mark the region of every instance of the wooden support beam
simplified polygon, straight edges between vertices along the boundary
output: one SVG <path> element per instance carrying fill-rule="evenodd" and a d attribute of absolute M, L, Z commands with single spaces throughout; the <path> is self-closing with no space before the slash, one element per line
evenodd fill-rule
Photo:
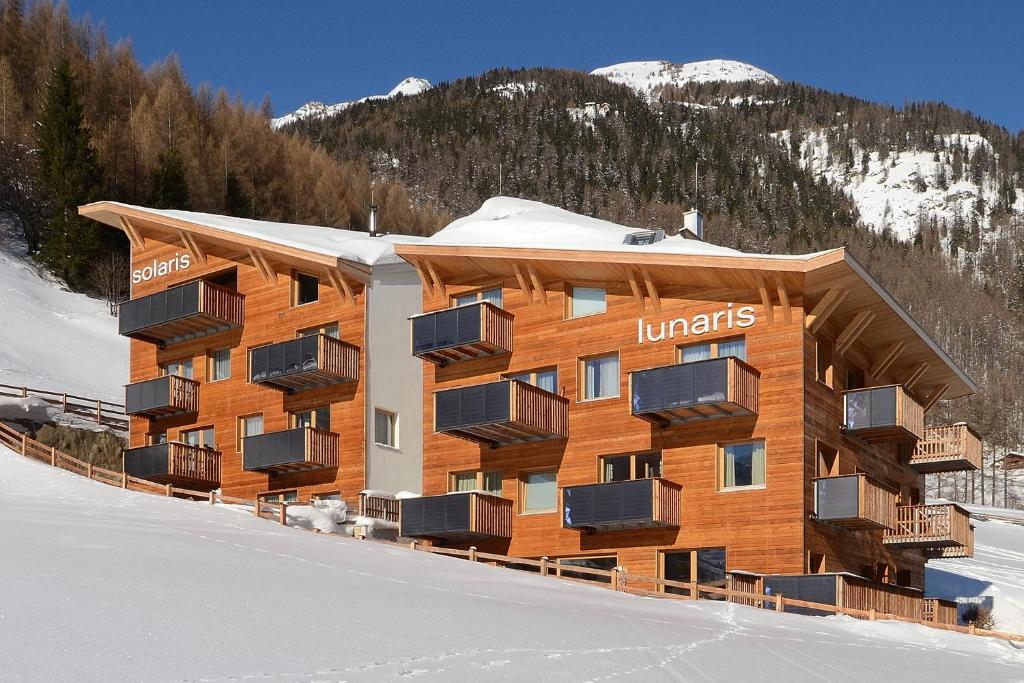
<path fill-rule="evenodd" d="M 922 362 L 915 367 L 904 381 L 903 385 L 906 390 L 910 390 L 916 384 L 929 368 L 929 364 L 926 362 Z"/>
<path fill-rule="evenodd" d="M 906 345 L 904 341 L 897 341 L 889 346 L 876 361 L 870 371 L 870 375 L 876 378 L 880 377 L 888 370 L 903 351 Z"/>
<path fill-rule="evenodd" d="M 769 292 L 766 285 L 764 278 L 759 275 L 757 279 L 759 292 L 761 301 L 765 314 L 769 329 L 774 328 L 774 306 Z"/>
<path fill-rule="evenodd" d="M 806 317 L 805 322 L 806 329 L 813 334 L 818 331 L 835 311 L 845 298 L 848 291 L 844 288 L 833 288 L 828 291 Z"/>
<path fill-rule="evenodd" d="M 443 282 L 437 272 L 433 264 L 429 261 L 425 261 L 426 267 L 431 277 L 435 291 L 439 293 L 443 297 L 447 295 L 446 288 Z"/>
<path fill-rule="evenodd" d="M 546 305 L 547 303 L 547 296 L 546 291 L 537 274 L 535 269 L 532 264 L 527 264 L 527 270 L 532 284 L 535 290 L 538 294 L 541 302 Z"/>
<path fill-rule="evenodd" d="M 781 277 L 776 276 L 775 281 L 778 297 L 783 310 L 783 317 L 786 323 L 792 323 L 792 309 L 787 289 Z"/>
<path fill-rule="evenodd" d="M 332 285 L 338 292 L 343 303 L 346 302 L 355 305 L 355 296 L 351 288 L 343 275 L 336 269 L 327 269 L 327 275 Z"/>
<path fill-rule="evenodd" d="M 436 295 L 433 286 L 428 274 L 425 270 L 419 259 L 410 259 L 410 261 L 417 273 L 425 290 L 431 299 L 435 299 Z"/>
<path fill-rule="evenodd" d="M 943 384 L 936 388 L 934 392 L 927 399 L 923 406 L 925 412 L 931 409 L 935 404 L 945 393 L 949 389 L 949 384 Z"/>
<path fill-rule="evenodd" d="M 655 284 L 647 269 L 643 268 L 641 271 L 643 279 L 655 313 L 660 315 L 661 311 L 661 300 Z"/>
<path fill-rule="evenodd" d="M 856 315 L 844 329 L 836 339 L 835 348 L 839 354 L 844 354 L 848 351 L 876 317 L 875 312 L 868 310 L 863 310 Z"/>
<path fill-rule="evenodd" d="M 122 229 L 128 237 L 133 250 L 141 252 L 145 250 L 145 241 L 141 234 L 128 219 L 121 217 L 119 220 Z"/>
<path fill-rule="evenodd" d="M 534 297 L 528 282 L 519 264 L 515 262 L 512 262 L 512 267 L 521 291 L 531 302 L 534 301 Z"/>
<path fill-rule="evenodd" d="M 368 271 L 359 268 L 343 259 L 339 258 L 336 266 L 339 271 L 354 281 L 367 285 L 370 281 L 370 276 Z"/>
<path fill-rule="evenodd" d="M 197 262 L 201 265 L 206 265 L 207 261 L 206 254 L 195 239 L 194 236 L 183 230 L 179 230 L 178 233 L 184 247 Z"/>
<path fill-rule="evenodd" d="M 263 253 L 259 250 L 250 248 L 248 251 L 250 257 L 266 284 L 277 284 L 277 274 Z"/>
<path fill-rule="evenodd" d="M 633 295 L 638 307 L 640 316 L 644 314 L 646 309 L 645 301 L 635 273 L 631 270 L 627 272 L 627 278 Z"/>

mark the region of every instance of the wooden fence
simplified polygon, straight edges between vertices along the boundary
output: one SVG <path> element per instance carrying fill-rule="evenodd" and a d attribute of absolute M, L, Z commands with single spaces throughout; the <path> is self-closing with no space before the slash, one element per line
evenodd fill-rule
<path fill-rule="evenodd" d="M 64 393 L 13 385 L 0 384 L 0 396 L 20 398 L 34 397 L 39 398 L 53 406 L 60 406 L 63 413 L 84 417 L 101 425 L 113 427 L 119 430 L 127 430 L 130 421 L 125 411 L 125 406 L 121 404 Z"/>
<path fill-rule="evenodd" d="M 962 626 L 899 616 L 881 612 L 787 598 L 780 594 L 763 594 L 760 590 L 763 585 L 752 575 L 751 581 L 733 580 L 730 588 L 630 574 L 622 567 L 605 570 L 566 564 L 545 558 L 537 560 L 480 552 L 474 546 L 466 550 L 428 546 L 413 540 L 408 546 L 415 550 L 463 558 L 473 562 L 486 562 L 494 565 L 535 568 L 540 575 L 556 577 L 562 580 L 599 582 L 614 591 L 667 599 L 700 600 L 702 596 L 726 600 L 740 605 L 773 606 L 776 611 L 783 612 L 786 606 L 802 608 L 872 620 L 893 620 L 919 624 L 927 627 L 1024 643 L 1024 635 L 979 629 L 974 626 Z M 297 505 L 311 505 L 310 501 L 274 502 L 225 496 L 214 491 L 197 491 L 159 484 L 95 466 L 40 443 L 0 423 L 0 444 L 35 460 L 85 476 L 94 481 L 128 490 L 205 502 L 251 506 L 256 516 L 274 518 L 280 524 L 287 524 L 287 507 Z M 654 591 L 639 586 L 655 586 Z"/>

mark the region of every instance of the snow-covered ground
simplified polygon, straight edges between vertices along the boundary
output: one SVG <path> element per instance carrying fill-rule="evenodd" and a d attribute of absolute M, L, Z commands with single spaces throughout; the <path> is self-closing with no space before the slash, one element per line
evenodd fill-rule
<path fill-rule="evenodd" d="M 11 228 L 0 223 L 0 383 L 69 393 L 119 402 L 123 401 L 123 385 L 128 379 L 128 340 L 118 335 L 117 320 L 110 315 L 105 302 L 68 291 L 26 257 L 24 243 L 14 236 Z"/>
<path fill-rule="evenodd" d="M 1022 678 L 1024 650 L 1004 642 L 933 630 L 908 624 L 804 617 L 720 603 L 648 599 L 389 546 L 282 527 L 236 510 L 119 490 L 43 465 L 0 449 L 0 679 L 53 680 L 174 680 L 363 681 L 396 680 L 454 681 L 491 679 L 541 681 L 657 680 L 971 680 L 1002 681 Z"/>
<path fill-rule="evenodd" d="M 974 514 L 1008 517 L 1020 520 L 1020 524 L 995 520 L 983 521 L 979 519 L 971 520 L 976 528 L 974 558 L 929 561 L 927 567 L 926 584 L 928 588 L 928 595 L 975 602 L 992 608 L 997 630 L 1024 634 L 1024 511 L 973 505 L 962 505 Z"/>
<path fill-rule="evenodd" d="M 674 63 L 662 60 L 627 62 L 599 68 L 592 71 L 591 75 L 602 76 L 613 82 L 629 86 L 652 101 L 656 99 L 661 90 L 668 85 L 680 86 L 689 83 L 726 82 L 738 82 L 751 81 L 761 83 L 778 83 L 779 79 L 772 74 L 752 65 L 732 60 L 714 59 L 687 63 Z"/>
<path fill-rule="evenodd" d="M 407 96 L 415 95 L 425 91 L 432 87 L 431 83 L 425 79 L 416 77 L 409 77 L 402 80 L 385 95 L 373 95 L 350 101 L 346 101 L 328 105 L 318 101 L 309 102 L 293 112 L 271 120 L 271 128 L 278 129 L 295 122 L 309 118 L 325 118 L 333 116 L 358 103 L 374 100 L 389 99 L 402 95 Z"/>

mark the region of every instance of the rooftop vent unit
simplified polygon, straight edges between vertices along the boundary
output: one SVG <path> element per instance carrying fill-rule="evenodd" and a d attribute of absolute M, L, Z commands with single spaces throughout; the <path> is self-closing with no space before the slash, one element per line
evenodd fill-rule
<path fill-rule="evenodd" d="M 685 213 L 683 217 L 683 228 L 679 234 L 688 239 L 694 239 L 703 241 L 704 237 L 703 221 L 704 219 L 703 214 L 698 210 L 694 209 Z"/>
<path fill-rule="evenodd" d="M 626 235 L 623 244 L 637 246 L 649 245 L 664 239 L 665 235 L 664 230 L 659 229 L 652 230 L 633 232 Z"/>

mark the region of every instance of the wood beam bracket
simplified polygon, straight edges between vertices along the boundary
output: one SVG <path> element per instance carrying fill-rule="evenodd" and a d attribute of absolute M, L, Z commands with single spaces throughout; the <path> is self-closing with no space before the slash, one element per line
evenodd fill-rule
<path fill-rule="evenodd" d="M 339 270 L 328 268 L 327 273 L 328 279 L 337 291 L 342 301 L 354 305 L 356 302 L 355 294 L 343 275 Z"/>
<path fill-rule="evenodd" d="M 511 265 L 520 289 L 523 294 L 530 302 L 534 302 L 534 296 L 531 290 L 529 283 L 518 262 L 512 262 Z"/>
<path fill-rule="evenodd" d="M 434 290 L 433 285 L 428 273 L 419 259 L 410 259 L 410 263 L 412 264 L 418 275 L 424 288 L 430 299 L 436 298 L 436 294 Z"/>
<path fill-rule="evenodd" d="M 655 283 L 646 268 L 642 268 L 641 273 L 650 299 L 655 313 L 660 315 L 661 311 L 661 299 Z"/>
<path fill-rule="evenodd" d="M 250 257 L 260 274 L 266 284 L 277 285 L 277 274 L 265 256 L 260 250 L 250 248 L 248 251 Z"/>
<path fill-rule="evenodd" d="M 776 289 L 783 312 L 783 318 L 787 324 L 792 322 L 792 309 L 787 289 L 780 275 L 775 275 L 775 281 Z"/>
<path fill-rule="evenodd" d="M 943 384 L 936 388 L 934 392 L 928 397 L 923 406 L 925 412 L 931 409 L 935 404 L 945 394 L 949 387 L 949 384 Z"/>
<path fill-rule="evenodd" d="M 914 386 L 928 370 L 929 366 L 928 362 L 921 362 L 912 370 L 903 383 L 905 390 L 911 390 Z"/>
<path fill-rule="evenodd" d="M 527 264 L 526 268 L 535 291 L 538 295 L 541 302 L 546 305 L 547 303 L 547 294 L 545 289 L 539 278 L 535 269 L 532 264 Z"/>
<path fill-rule="evenodd" d="M 129 219 L 122 217 L 119 220 L 122 229 L 129 239 L 132 249 L 139 252 L 145 251 L 145 241 L 142 235 L 135 227 Z"/>
<path fill-rule="evenodd" d="M 844 288 L 833 288 L 828 291 L 806 317 L 805 322 L 805 326 L 808 331 L 813 334 L 817 333 L 828 319 L 835 311 L 846 297 L 848 291 Z"/>
<path fill-rule="evenodd" d="M 436 294 L 439 294 L 443 297 L 447 296 L 446 287 L 434 266 L 430 261 L 425 261 L 426 269 L 429 274 Z"/>
<path fill-rule="evenodd" d="M 183 230 L 179 230 L 178 233 L 184 247 L 197 262 L 201 265 L 206 265 L 207 261 L 206 253 L 200 246 L 193 235 Z"/>
<path fill-rule="evenodd" d="M 627 279 L 640 315 L 643 316 L 646 311 L 646 303 L 636 275 L 632 270 L 627 270 Z"/>
<path fill-rule="evenodd" d="M 887 347 L 880 357 L 876 361 L 870 371 L 871 376 L 877 378 L 881 377 L 892 365 L 904 350 L 906 345 L 904 341 L 897 341 Z"/>
<path fill-rule="evenodd" d="M 876 315 L 873 311 L 867 310 L 863 310 L 856 315 L 846 326 L 836 339 L 835 348 L 839 354 L 845 354 L 875 319 Z"/>
<path fill-rule="evenodd" d="M 769 290 L 763 277 L 758 274 L 757 281 L 758 289 L 762 305 L 766 318 L 769 329 L 774 328 L 774 307 Z"/>

